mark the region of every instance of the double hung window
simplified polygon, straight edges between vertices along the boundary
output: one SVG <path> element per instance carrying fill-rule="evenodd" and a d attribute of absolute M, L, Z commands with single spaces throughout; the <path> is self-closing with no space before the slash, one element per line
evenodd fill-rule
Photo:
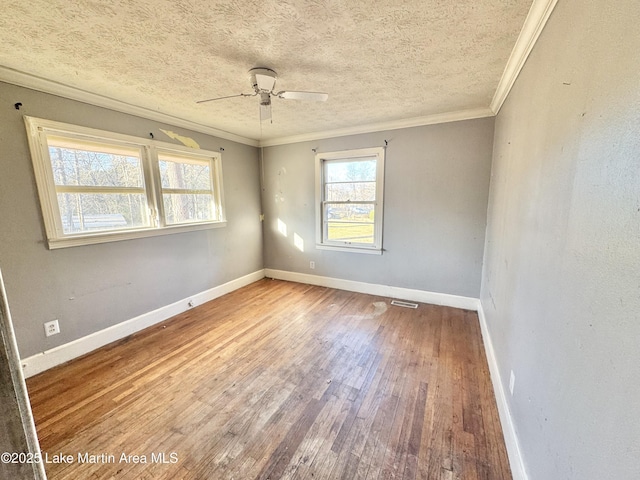
<path fill-rule="evenodd" d="M 159 150 L 157 155 L 160 180 L 160 189 L 162 196 L 162 216 L 166 225 L 175 225 L 211 221 L 222 217 L 221 206 L 216 200 L 212 163 L 211 158 L 200 156 L 180 154 Z"/>
<path fill-rule="evenodd" d="M 127 239 L 225 225 L 223 204 L 220 154 L 107 132 L 30 117 L 25 117 L 31 152 L 49 247 L 54 248 Z"/>
<path fill-rule="evenodd" d="M 317 247 L 364 253 L 382 253 L 383 182 L 384 174 L 384 148 L 370 148 L 364 149 L 316 154 L 317 190 L 316 194 L 317 216 Z"/>

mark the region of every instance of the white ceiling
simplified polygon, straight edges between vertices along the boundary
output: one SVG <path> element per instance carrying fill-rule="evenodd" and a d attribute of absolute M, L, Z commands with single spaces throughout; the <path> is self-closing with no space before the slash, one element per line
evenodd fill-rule
<path fill-rule="evenodd" d="M 265 142 L 279 138 L 404 121 L 453 112 L 488 111 L 533 0 L 378 0 L 374 1 L 318 0 L 73 0 L 3 0 L 0 18 L 0 81 L 19 74 L 46 80 L 153 112 L 172 116 L 202 126 Z M 277 89 L 320 91 L 330 93 L 326 104 L 273 99 L 273 123 L 259 122 L 258 97 L 230 99 L 196 105 L 196 100 L 251 91 L 248 70 L 257 66 L 270 67 L 278 72 Z"/>

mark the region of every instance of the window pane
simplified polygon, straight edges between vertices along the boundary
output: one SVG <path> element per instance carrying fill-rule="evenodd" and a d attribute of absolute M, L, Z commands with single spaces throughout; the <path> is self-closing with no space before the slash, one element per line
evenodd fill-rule
<path fill-rule="evenodd" d="M 356 243 L 373 244 L 374 240 L 374 223 L 362 223 L 336 222 L 330 221 L 327 223 L 328 229 L 327 240 L 338 241 L 342 241 Z"/>
<path fill-rule="evenodd" d="M 356 183 L 353 182 L 349 183 L 342 183 L 326 184 L 326 201 L 375 201 L 376 191 L 376 186 L 375 182 L 364 182 Z"/>
<path fill-rule="evenodd" d="M 143 187 L 143 176 L 139 152 L 129 155 L 121 153 L 111 153 L 89 150 L 87 148 L 55 145 L 55 142 L 49 141 L 49 152 L 55 184 L 62 186 L 98 186 L 121 187 Z"/>
<path fill-rule="evenodd" d="M 374 216 L 375 210 L 372 204 L 354 204 L 326 205 L 327 225 L 327 239 L 334 241 L 341 241 L 370 244 L 374 243 Z"/>
<path fill-rule="evenodd" d="M 167 224 L 174 224 L 215 220 L 213 209 L 213 196 L 209 194 L 163 194 L 163 198 L 165 214 L 165 220 Z"/>
<path fill-rule="evenodd" d="M 100 194 L 78 193 L 58 193 L 57 196 L 64 233 L 69 234 L 82 232 L 136 228 L 149 226 L 148 212 L 145 194 Z"/>
<path fill-rule="evenodd" d="M 211 186 L 210 167 L 208 162 L 184 162 L 161 159 L 159 163 L 161 178 L 161 184 L 163 188 L 196 190 L 212 190 Z"/>
<path fill-rule="evenodd" d="M 368 158 L 370 159 L 346 160 L 326 161 L 326 177 L 325 181 L 329 183 L 336 182 L 370 181 L 375 182 L 376 178 L 376 158 Z"/>

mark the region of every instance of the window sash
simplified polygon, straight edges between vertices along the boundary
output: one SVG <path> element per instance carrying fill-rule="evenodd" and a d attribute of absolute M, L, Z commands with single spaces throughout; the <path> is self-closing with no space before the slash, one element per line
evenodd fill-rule
<path fill-rule="evenodd" d="M 375 209 L 376 202 L 323 202 L 323 236 L 325 243 L 333 243 L 343 245 L 372 247 L 375 243 L 375 220 L 366 221 L 362 221 L 335 219 L 328 218 L 329 207 L 332 205 L 372 205 Z M 340 238 L 331 238 L 331 228 L 333 227 L 334 231 L 341 226 L 348 228 L 353 227 L 365 228 L 364 232 L 360 232 L 353 237 L 343 236 Z M 372 237 L 372 242 L 358 241 L 359 239 Z M 371 226 L 370 234 L 368 231 Z"/>
<path fill-rule="evenodd" d="M 369 247 L 375 245 L 375 216 L 373 221 L 351 221 L 347 220 L 331 219 L 328 217 L 329 211 L 329 207 L 333 205 L 345 205 L 349 206 L 364 205 L 370 205 L 374 207 L 374 213 L 377 202 L 367 201 L 343 201 L 339 202 L 333 201 L 323 201 L 323 242 L 329 244 L 352 245 L 354 246 L 359 245 Z M 366 239 L 370 236 L 374 238 L 372 242 L 360 242 L 355 239 L 346 240 L 330 238 L 329 230 L 331 225 L 337 225 L 335 224 L 354 225 L 362 226 L 373 225 L 371 235 L 365 235 Z"/>
<path fill-rule="evenodd" d="M 115 201 L 115 209 L 108 208 L 98 212 L 91 211 L 91 208 L 86 208 L 108 199 L 102 198 L 106 195 L 92 192 L 88 194 L 71 194 L 59 193 L 57 197 L 60 208 L 60 217 L 64 234 L 70 236 L 103 232 L 134 230 L 142 228 L 148 228 L 150 224 L 149 214 L 144 193 L 122 195 L 113 193 L 111 201 Z M 99 199 L 91 199 L 92 195 L 101 195 Z"/>

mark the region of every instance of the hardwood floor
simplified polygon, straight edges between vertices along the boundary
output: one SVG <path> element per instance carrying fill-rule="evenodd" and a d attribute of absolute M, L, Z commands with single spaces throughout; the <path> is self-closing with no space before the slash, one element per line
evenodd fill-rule
<path fill-rule="evenodd" d="M 389 299 L 313 286 L 264 279 L 64 365 L 32 378 L 27 382 L 42 449 L 52 462 L 70 454 L 71 463 L 46 463 L 49 479 L 293 479 L 421 479 L 508 480 L 511 476 L 482 343 L 476 312 L 422 304 L 416 309 L 389 306 Z"/>

